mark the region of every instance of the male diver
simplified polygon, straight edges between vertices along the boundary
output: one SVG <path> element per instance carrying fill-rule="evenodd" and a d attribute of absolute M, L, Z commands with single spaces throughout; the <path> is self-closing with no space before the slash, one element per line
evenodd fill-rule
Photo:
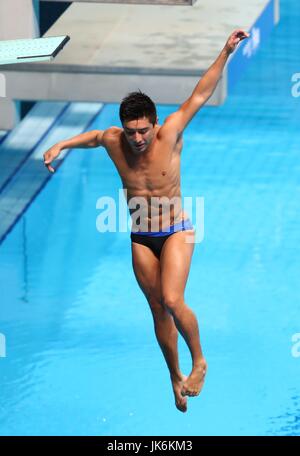
<path fill-rule="evenodd" d="M 242 40 L 251 36 L 239 28 L 231 34 L 218 57 L 199 81 L 190 97 L 181 105 L 177 111 L 168 116 L 162 125 L 158 124 L 155 104 L 148 96 L 140 92 L 132 92 L 121 102 L 119 114 L 123 128 L 111 127 L 103 131 L 95 130 L 87 132 L 56 144 L 44 153 L 44 163 L 50 172 L 55 172 L 51 164 L 63 149 L 84 148 L 103 146 L 114 164 L 121 178 L 133 224 L 131 236 L 132 264 L 136 279 L 148 302 L 153 316 L 156 337 L 165 358 L 169 371 L 177 408 L 184 413 L 187 409 L 187 396 L 197 396 L 203 387 L 207 366 L 201 347 L 197 319 L 190 307 L 185 303 L 184 294 L 194 248 L 195 231 L 187 215 L 181 208 L 180 163 L 184 130 L 193 117 L 212 95 L 221 76 L 225 65 L 230 55 Z M 189 376 L 184 376 L 180 370 L 177 346 L 178 332 L 182 335 L 190 351 L 192 360 L 192 369 Z M 139 217 L 136 218 L 134 209 L 136 200 L 139 204 Z M 159 203 L 163 197 L 164 204 Z"/>

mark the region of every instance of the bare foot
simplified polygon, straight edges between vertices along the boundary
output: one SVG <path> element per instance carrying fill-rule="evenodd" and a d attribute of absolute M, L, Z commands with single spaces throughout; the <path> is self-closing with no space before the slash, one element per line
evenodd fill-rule
<path fill-rule="evenodd" d="M 187 376 L 181 375 L 181 378 L 175 377 L 177 378 L 171 377 L 171 379 L 172 385 L 175 398 L 175 404 L 178 410 L 182 412 L 186 412 L 187 410 L 187 398 L 183 397 L 181 393 L 182 388 L 183 386 L 183 382 L 187 380 Z"/>
<path fill-rule="evenodd" d="M 194 366 L 191 373 L 187 379 L 183 383 L 181 391 L 181 396 L 198 396 L 204 384 L 205 377 L 207 366 L 205 359 L 203 358 L 198 364 Z"/>

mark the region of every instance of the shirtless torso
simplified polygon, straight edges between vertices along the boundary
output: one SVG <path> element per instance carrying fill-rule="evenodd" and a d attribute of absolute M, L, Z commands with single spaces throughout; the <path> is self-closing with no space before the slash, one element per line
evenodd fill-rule
<path fill-rule="evenodd" d="M 127 142 L 123 128 L 112 127 L 105 131 L 102 139 L 102 143 L 116 167 L 121 179 L 123 188 L 126 192 L 126 197 L 131 216 L 138 209 L 141 216 L 137 223 L 137 231 L 156 231 L 165 229 L 186 218 L 187 214 L 183 211 L 181 201 L 180 174 L 180 158 L 183 144 L 182 135 L 175 141 L 170 141 L 167 135 L 165 136 L 160 125 L 156 125 L 153 129 L 153 140 L 145 152 L 135 155 Z M 142 204 L 137 205 L 137 201 Z"/>

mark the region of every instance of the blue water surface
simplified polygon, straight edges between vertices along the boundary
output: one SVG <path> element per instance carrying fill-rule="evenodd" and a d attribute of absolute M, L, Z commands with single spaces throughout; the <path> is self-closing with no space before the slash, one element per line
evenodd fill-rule
<path fill-rule="evenodd" d="M 1 306 L 0 311 L 0 332 L 6 337 L 6 358 L 0 358 L 0 435 L 300 435 L 300 357 L 293 356 L 292 336 L 300 331 L 300 229 L 300 99 L 291 96 L 291 76 L 299 71 L 300 12 L 297 0 L 281 0 L 281 22 L 253 61 L 234 93 L 222 107 L 206 107 L 199 112 L 185 132 L 182 159 L 182 191 L 184 196 L 203 196 L 205 203 L 205 233 L 203 241 L 196 246 L 186 293 L 186 301 L 194 310 L 199 321 L 202 345 L 209 367 L 205 387 L 199 397 L 189 399 L 189 411 L 182 415 L 175 407 L 167 369 L 154 336 L 152 318 L 145 299 L 137 285 L 131 267 L 129 233 L 99 233 L 96 229 L 96 200 L 105 194 L 118 199 L 120 180 L 103 148 L 73 150 L 7 237 L 0 247 Z M 119 125 L 117 104 L 106 105 L 90 129 L 104 129 L 111 125 Z M 187 374 L 191 366 L 188 349 L 180 338 L 181 367 Z M 160 122 L 177 107 L 158 106 Z"/>

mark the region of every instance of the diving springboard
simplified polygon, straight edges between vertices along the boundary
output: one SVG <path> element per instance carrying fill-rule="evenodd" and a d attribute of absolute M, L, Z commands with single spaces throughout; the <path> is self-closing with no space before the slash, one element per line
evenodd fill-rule
<path fill-rule="evenodd" d="M 62 36 L 56 36 L 28 39 L 23 39 L 0 41 L 0 65 L 12 64 L 24 62 L 32 62 L 49 61 L 53 59 L 71 38 L 67 35 Z"/>

